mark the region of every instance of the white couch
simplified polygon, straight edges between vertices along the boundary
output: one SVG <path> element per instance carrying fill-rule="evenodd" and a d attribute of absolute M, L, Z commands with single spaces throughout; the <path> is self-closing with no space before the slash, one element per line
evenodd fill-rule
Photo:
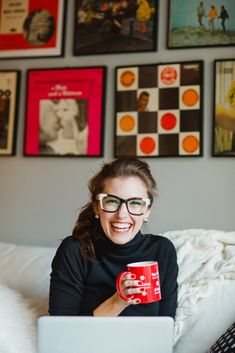
<path fill-rule="evenodd" d="M 179 267 L 179 299 L 175 323 L 174 353 L 206 353 L 209 348 L 219 337 L 235 320 L 235 232 L 225 232 L 217 230 L 189 229 L 185 230 L 166 232 L 162 234 L 172 240 L 177 250 Z M 52 259 L 57 249 L 32 246 L 23 246 L 0 242 L 0 353 L 36 353 L 36 339 L 37 317 L 47 315 L 48 301 L 49 279 Z"/>

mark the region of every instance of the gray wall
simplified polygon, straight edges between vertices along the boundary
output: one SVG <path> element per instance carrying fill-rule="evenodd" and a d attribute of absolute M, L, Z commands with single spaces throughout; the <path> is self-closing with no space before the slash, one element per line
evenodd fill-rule
<path fill-rule="evenodd" d="M 156 234 L 163 231 L 189 228 L 209 228 L 227 230 L 235 230 L 235 218 L 234 211 L 235 189 L 234 181 L 235 169 L 235 158 L 211 158 L 212 120 L 213 59 L 235 58 L 235 52 L 234 47 L 166 50 L 167 0 L 160 0 L 160 26 L 157 52 L 91 56 L 72 57 L 73 25 L 73 3 L 69 1 L 68 16 L 66 31 L 66 49 L 64 58 L 16 60 L 10 60 L 0 61 L 0 69 L 22 69 L 22 77 L 20 93 L 19 120 L 17 138 L 17 156 L 0 158 L 0 241 L 4 241 L 25 244 L 57 246 L 60 239 L 71 233 L 79 209 L 87 200 L 88 194 L 86 186 L 87 181 L 99 168 L 103 161 L 107 161 L 113 158 L 113 140 L 114 118 L 113 113 L 114 93 L 114 67 L 119 65 L 156 63 L 161 62 L 195 60 L 204 60 L 205 64 L 204 117 L 204 156 L 197 158 L 162 158 L 148 159 L 159 186 L 159 196 L 145 231 L 150 231 Z M 105 142 L 104 158 L 32 158 L 23 156 L 23 141 L 25 112 L 26 72 L 27 68 L 36 68 L 85 66 L 108 65 L 108 71 L 106 105 Z"/>

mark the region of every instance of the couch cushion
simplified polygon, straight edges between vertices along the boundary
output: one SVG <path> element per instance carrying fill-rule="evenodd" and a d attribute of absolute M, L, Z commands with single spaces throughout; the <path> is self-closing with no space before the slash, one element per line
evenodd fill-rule
<path fill-rule="evenodd" d="M 186 230 L 172 231 L 162 234 L 172 240 L 176 248 L 179 268 L 178 284 L 179 282 L 178 302 L 175 320 L 175 340 L 174 353 L 205 353 L 209 348 L 234 320 L 235 314 L 235 306 L 230 304 L 234 302 L 235 282 L 235 232 L 227 232 L 219 230 L 191 229 Z"/>
<path fill-rule="evenodd" d="M 235 315 L 234 297 L 235 289 L 235 280 L 221 280 L 213 289 L 208 297 L 198 302 L 196 309 L 192 312 L 190 316 L 185 319 L 184 324 L 187 328 L 180 336 L 173 350 L 174 353 L 205 353 L 220 336 L 225 332 L 226 328 L 230 326 L 233 323 Z"/>
<path fill-rule="evenodd" d="M 51 267 L 51 262 L 56 250 L 53 248 L 34 246 L 26 246 L 16 245 L 8 243 L 0 242 L 0 283 L 4 284 L 12 289 L 16 289 L 22 293 L 26 297 L 38 298 L 47 300 L 49 291 L 49 283 Z"/>

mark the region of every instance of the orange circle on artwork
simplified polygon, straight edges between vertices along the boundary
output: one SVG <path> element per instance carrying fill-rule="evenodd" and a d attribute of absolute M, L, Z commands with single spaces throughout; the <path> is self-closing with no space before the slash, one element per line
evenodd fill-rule
<path fill-rule="evenodd" d="M 192 135 L 189 135 L 185 137 L 182 142 L 182 146 L 185 152 L 190 153 L 192 153 L 196 151 L 199 147 L 199 142 L 198 138 Z"/>
<path fill-rule="evenodd" d="M 119 123 L 121 131 L 122 130 L 126 132 L 127 132 L 131 131 L 134 127 L 135 125 L 135 121 L 133 117 L 134 116 L 129 115 L 125 115 L 120 119 Z"/>
<path fill-rule="evenodd" d="M 192 89 L 188 89 L 186 90 L 185 90 L 182 97 L 183 103 L 187 106 L 193 106 L 198 102 L 199 96 L 198 92 L 196 90 Z"/>
<path fill-rule="evenodd" d="M 177 120 L 176 121 L 176 116 L 174 114 L 170 113 L 168 113 L 164 114 L 161 118 L 161 125 L 165 130 L 169 130 L 168 131 L 173 129 L 174 128 L 175 128 Z"/>
<path fill-rule="evenodd" d="M 140 142 L 140 148 L 143 153 L 148 154 L 152 153 L 154 151 L 156 144 L 153 138 L 151 137 L 147 137 L 143 138 Z"/>
<path fill-rule="evenodd" d="M 130 87 L 135 81 L 135 76 L 134 72 L 130 70 L 128 70 L 124 71 L 121 75 L 120 80 L 123 86 L 128 87 Z"/>

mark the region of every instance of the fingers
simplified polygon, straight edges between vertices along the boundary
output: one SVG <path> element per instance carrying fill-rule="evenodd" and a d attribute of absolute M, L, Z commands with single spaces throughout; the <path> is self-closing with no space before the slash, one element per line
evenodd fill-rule
<path fill-rule="evenodd" d="M 129 273 L 127 273 L 124 277 L 123 275 L 123 279 L 126 280 L 131 279 L 135 279 L 136 278 L 135 274 Z"/>
<path fill-rule="evenodd" d="M 121 304 L 121 305 L 125 307 L 129 305 L 135 305 L 140 304 L 141 300 L 140 302 L 140 299 L 136 298 L 132 298 L 125 300 L 122 299 L 116 291 L 115 295 L 116 295 L 118 299 L 117 299 Z"/>
<path fill-rule="evenodd" d="M 125 291 L 127 298 L 128 296 L 130 301 L 131 299 L 131 303 L 134 304 L 139 304 L 140 300 L 136 298 L 134 298 L 134 295 L 139 294 L 145 291 L 145 288 L 141 287 L 130 287 L 132 288 L 127 288 Z"/>
<path fill-rule="evenodd" d="M 135 280 L 135 275 L 134 275 L 130 273 L 126 273 L 128 274 L 124 275 L 121 281 L 123 283 L 121 283 L 124 290 L 129 289 L 131 286 L 134 291 L 135 289 L 135 292 L 134 293 L 139 293 L 139 287 L 143 286 L 143 282 L 139 280 Z M 138 291 L 136 292 L 136 289 L 138 289 Z M 127 293 L 129 294 L 133 294 L 133 293 Z M 137 287 L 138 288 L 133 288 L 133 287 Z"/>
<path fill-rule="evenodd" d="M 136 293 L 138 295 L 144 291 L 145 291 L 144 285 L 143 281 L 139 280 L 136 280 L 136 276 L 133 274 L 129 272 L 124 272 L 121 277 L 120 275 L 118 291 L 120 298 L 130 305 L 136 305 L 141 303 L 141 301 L 139 298 L 135 298 Z M 120 296 L 120 292 L 122 295 Z"/>
<path fill-rule="evenodd" d="M 137 298 L 138 299 L 129 299 L 127 302 L 129 303 L 127 304 L 134 305 L 140 304 L 141 300 Z"/>
<path fill-rule="evenodd" d="M 124 277 L 123 275 L 121 286 L 122 284 L 122 289 L 126 297 L 129 297 L 127 301 L 129 305 L 136 305 L 140 303 L 141 302 L 140 299 L 136 298 L 133 297 L 134 294 L 138 294 L 146 290 L 143 287 L 143 282 L 139 280 L 135 280 L 135 275 L 131 274 L 132 273 L 127 273 Z"/>
<path fill-rule="evenodd" d="M 127 287 L 134 287 L 143 286 L 143 282 L 138 280 L 126 280 L 125 282 L 124 280 L 124 285 Z"/>
<path fill-rule="evenodd" d="M 142 287 L 138 287 L 140 288 L 131 288 L 127 289 L 127 291 L 128 295 L 137 294 L 144 292 L 146 290 Z"/>

